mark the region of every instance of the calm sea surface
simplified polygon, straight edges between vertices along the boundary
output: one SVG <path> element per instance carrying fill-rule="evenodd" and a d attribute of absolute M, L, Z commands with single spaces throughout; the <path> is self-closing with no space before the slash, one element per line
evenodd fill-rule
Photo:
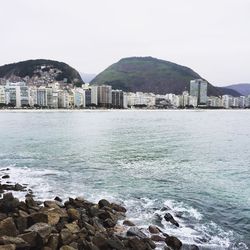
<path fill-rule="evenodd" d="M 144 227 L 152 223 L 161 227 L 166 233 L 179 236 L 184 243 L 195 243 L 203 249 L 247 249 L 250 245 L 250 111 L 105 111 L 35 112 L 9 112 L 1 111 L 0 116 L 0 169 L 10 167 L 9 173 L 12 181 L 29 184 L 30 188 L 34 190 L 37 198 L 52 198 L 58 195 L 64 198 L 71 196 L 82 196 L 93 201 L 103 198 L 124 203 L 129 210 L 128 217 L 138 225 Z M 180 224 L 179 229 L 160 219 L 167 210 L 173 215 Z"/>

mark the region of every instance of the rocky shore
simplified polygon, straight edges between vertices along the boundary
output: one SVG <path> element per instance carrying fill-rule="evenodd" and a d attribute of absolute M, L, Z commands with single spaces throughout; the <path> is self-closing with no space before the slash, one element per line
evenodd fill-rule
<path fill-rule="evenodd" d="M 148 225 L 147 233 L 126 218 L 126 208 L 120 204 L 112 203 L 104 199 L 100 200 L 97 204 L 93 203 L 82 198 L 70 198 L 64 202 L 57 196 L 53 200 L 37 201 L 31 191 L 26 185 L 5 181 L 11 177 L 7 174 L 0 176 L 5 183 L 0 182 L 0 191 L 1 195 L 0 204 L 0 250 L 29 249 L 54 250 L 58 249 L 63 250 L 85 249 L 88 250 L 124 250 L 128 249 L 141 250 L 161 249 L 170 250 L 188 249 L 193 250 L 200 249 L 194 245 L 185 245 L 176 237 L 162 232 L 161 229 L 154 225 Z M 178 228 L 180 226 L 170 213 L 166 213 L 164 219 Z M 13 196 L 12 191 L 21 191 L 27 193 L 23 201 Z"/>

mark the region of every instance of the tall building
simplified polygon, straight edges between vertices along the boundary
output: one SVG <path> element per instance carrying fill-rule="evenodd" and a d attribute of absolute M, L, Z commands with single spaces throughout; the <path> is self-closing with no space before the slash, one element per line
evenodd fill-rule
<path fill-rule="evenodd" d="M 37 104 L 42 107 L 46 107 L 48 106 L 47 99 L 47 91 L 46 87 L 42 86 L 40 86 L 37 90 Z"/>
<path fill-rule="evenodd" d="M 112 107 L 115 108 L 120 109 L 124 107 L 123 104 L 124 106 L 124 95 L 123 91 L 119 90 L 112 90 Z"/>
<path fill-rule="evenodd" d="M 197 98 L 197 105 L 206 105 L 207 101 L 207 89 L 208 85 L 207 82 L 201 79 L 190 80 L 190 96 L 196 96 Z"/>
<path fill-rule="evenodd" d="M 92 86 L 91 89 L 91 105 L 96 106 L 98 105 L 98 86 Z"/>
<path fill-rule="evenodd" d="M 5 86 L 1 85 L 0 86 L 0 104 L 6 104 L 5 95 Z"/>
<path fill-rule="evenodd" d="M 98 100 L 98 106 L 103 107 L 109 108 L 111 106 L 112 102 L 112 87 L 107 85 L 101 85 L 103 86 L 98 86 L 98 96 L 97 94 Z"/>

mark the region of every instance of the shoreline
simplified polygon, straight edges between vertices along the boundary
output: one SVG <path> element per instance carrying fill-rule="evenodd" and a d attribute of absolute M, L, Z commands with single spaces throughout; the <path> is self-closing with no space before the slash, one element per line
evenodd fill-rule
<path fill-rule="evenodd" d="M 177 237 L 167 234 L 155 225 L 148 225 L 147 229 L 138 227 L 131 221 L 126 218 L 126 213 L 127 209 L 122 205 L 102 199 L 97 203 L 93 203 L 82 198 L 69 198 L 64 202 L 60 197 L 55 197 L 54 200 L 35 200 L 33 193 L 28 184 L 11 183 L 11 176 L 7 174 L 9 169 L 1 169 L 1 181 L 0 188 L 1 192 L 0 207 L 0 249 L 39 249 L 54 250 L 58 249 L 62 250 L 85 249 L 97 250 L 126 249 L 159 249 L 172 250 L 186 249 L 195 250 L 199 249 L 197 245 L 187 245 L 182 243 Z M 170 213 L 166 212 L 163 218 L 174 226 L 179 227 L 178 223 Z M 24 200 L 19 200 L 12 195 L 12 191 L 19 192 L 24 192 Z"/>

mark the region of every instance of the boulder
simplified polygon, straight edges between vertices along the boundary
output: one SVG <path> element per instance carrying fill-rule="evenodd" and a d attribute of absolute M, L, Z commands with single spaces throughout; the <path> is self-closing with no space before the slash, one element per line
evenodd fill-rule
<path fill-rule="evenodd" d="M 178 227 L 179 227 L 179 224 L 173 217 L 170 213 L 166 213 L 164 216 L 164 219 L 169 222 Z"/>
<path fill-rule="evenodd" d="M 51 234 L 49 237 L 47 245 L 49 247 L 53 250 L 57 250 L 58 249 L 59 241 L 59 234 Z"/>
<path fill-rule="evenodd" d="M 56 209 L 51 209 L 53 210 L 49 210 L 47 213 L 48 219 L 48 224 L 51 225 L 56 225 L 60 220 L 61 216 L 60 212 L 59 214 L 57 210 L 56 212 Z"/>
<path fill-rule="evenodd" d="M 124 220 L 123 223 L 123 225 L 130 226 L 134 226 L 136 225 L 132 222 L 128 220 Z"/>
<path fill-rule="evenodd" d="M 6 179 L 11 177 L 7 174 L 5 175 L 4 176 L 3 174 L 2 179 Z"/>
<path fill-rule="evenodd" d="M 165 242 L 165 238 L 159 235 L 152 235 L 151 237 L 151 241 L 152 240 L 156 242 Z"/>
<path fill-rule="evenodd" d="M 134 238 L 130 238 L 128 241 L 128 243 L 129 249 L 138 250 L 148 250 L 148 244 L 144 242 L 140 239 L 136 237 L 132 237 Z M 150 247 L 149 249 L 151 249 Z"/>
<path fill-rule="evenodd" d="M 18 199 L 13 197 L 12 193 L 8 193 L 4 194 L 2 199 L 0 201 L 0 212 L 7 213 L 16 211 L 17 207 L 18 209 L 19 203 L 20 203 Z"/>
<path fill-rule="evenodd" d="M 159 228 L 153 225 L 150 225 L 148 228 L 149 232 L 152 234 L 159 234 L 160 232 Z"/>
<path fill-rule="evenodd" d="M 21 238 L 19 237 L 3 236 L 1 237 L 0 238 L 0 244 L 6 245 L 8 244 L 12 244 L 16 246 L 18 248 L 22 248 L 29 247 L 29 244 Z"/>
<path fill-rule="evenodd" d="M 37 223 L 35 224 L 27 229 L 27 230 L 24 231 L 29 232 L 36 232 L 41 239 L 44 245 L 46 242 L 47 244 L 48 238 L 52 230 L 52 227 L 49 225 L 45 223 Z"/>
<path fill-rule="evenodd" d="M 182 242 L 177 238 L 173 236 L 170 236 L 166 237 L 165 241 L 167 245 L 173 249 L 173 250 L 177 250 L 181 249 L 182 245 Z"/>
<path fill-rule="evenodd" d="M 60 197 L 56 196 L 54 199 L 54 200 L 59 202 L 63 202 L 63 201 Z"/>
<path fill-rule="evenodd" d="M 69 229 L 65 228 L 61 230 L 60 235 L 60 242 L 62 245 L 66 245 L 72 242 L 74 238 L 72 233 L 71 233 Z"/>
<path fill-rule="evenodd" d="M 126 213 L 127 209 L 126 211 L 126 208 L 121 205 L 114 203 L 112 203 L 111 206 L 112 209 L 118 212 L 121 212 Z"/>
<path fill-rule="evenodd" d="M 30 247 L 33 247 L 37 246 L 37 233 L 35 232 L 29 232 L 22 234 L 19 235 L 17 236 L 21 238 L 28 243 Z"/>
<path fill-rule="evenodd" d="M 146 234 L 143 233 L 139 228 L 135 227 L 131 227 L 127 232 L 127 236 L 137 236 L 137 237 L 142 239 L 147 238 Z"/>
<path fill-rule="evenodd" d="M 16 226 L 12 217 L 9 217 L 1 221 L 0 222 L 0 236 L 12 236 L 14 237 L 18 235 L 18 232 Z"/>
<path fill-rule="evenodd" d="M 60 250 L 74 250 L 76 249 L 68 245 L 63 245 L 65 246 L 60 247 Z"/>
<path fill-rule="evenodd" d="M 111 205 L 110 202 L 104 199 L 103 199 L 99 201 L 98 204 L 99 208 L 108 207 L 112 206 Z"/>
<path fill-rule="evenodd" d="M 16 248 L 17 247 L 13 244 L 8 244 L 6 245 L 0 245 L 0 250 L 15 250 Z"/>
<path fill-rule="evenodd" d="M 69 208 L 67 211 L 69 217 L 71 221 L 78 220 L 80 219 L 80 213 L 77 209 L 73 208 Z"/>
<path fill-rule="evenodd" d="M 48 215 L 44 213 L 40 212 L 35 213 L 31 214 L 28 218 L 28 222 L 29 226 L 30 226 L 36 223 L 48 223 Z"/>
<path fill-rule="evenodd" d="M 60 208 L 61 207 L 62 209 L 63 205 L 62 203 L 55 200 L 54 201 L 52 200 L 47 200 L 45 201 L 44 202 L 44 206 L 50 208 Z"/>
<path fill-rule="evenodd" d="M 65 226 L 72 234 L 77 233 L 81 230 L 80 229 L 78 225 L 76 225 L 78 224 L 74 222 L 72 223 L 65 224 Z"/>

